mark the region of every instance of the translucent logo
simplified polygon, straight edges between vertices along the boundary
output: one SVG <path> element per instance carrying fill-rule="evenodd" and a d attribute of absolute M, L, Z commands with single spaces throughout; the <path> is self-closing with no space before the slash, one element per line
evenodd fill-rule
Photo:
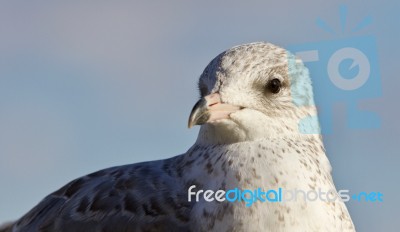
<path fill-rule="evenodd" d="M 360 103 L 364 100 L 372 99 L 381 96 L 381 84 L 377 56 L 377 48 L 375 38 L 372 36 L 345 37 L 340 39 L 293 45 L 287 47 L 291 52 L 303 60 L 304 64 L 308 67 L 313 84 L 315 103 L 318 109 L 319 119 L 322 126 L 322 133 L 331 134 L 333 130 L 333 109 L 338 102 L 346 105 L 346 127 L 352 129 L 367 129 L 378 128 L 380 125 L 380 120 L 376 112 L 372 112 L 360 109 Z M 365 17 L 357 26 L 349 30 L 346 29 L 347 8 L 343 5 L 340 9 L 341 32 L 345 34 L 349 31 L 350 33 L 360 31 L 372 23 L 372 17 Z M 304 118 L 299 124 L 299 128 L 302 133 L 314 134 L 320 132 L 315 129 L 316 117 Z M 334 36 L 338 34 L 326 22 L 318 18 L 316 23 L 320 28 Z M 297 99 L 292 99 L 297 105 L 302 106 Z"/>

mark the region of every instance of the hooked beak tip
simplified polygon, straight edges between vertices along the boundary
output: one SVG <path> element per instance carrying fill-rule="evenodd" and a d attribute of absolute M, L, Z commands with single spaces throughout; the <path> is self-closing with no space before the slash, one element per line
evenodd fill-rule
<path fill-rule="evenodd" d="M 206 123 L 210 116 L 208 112 L 206 99 L 202 98 L 194 105 L 194 106 L 189 117 L 188 124 L 188 128 L 190 128 L 194 126 L 195 125 L 200 125 Z"/>

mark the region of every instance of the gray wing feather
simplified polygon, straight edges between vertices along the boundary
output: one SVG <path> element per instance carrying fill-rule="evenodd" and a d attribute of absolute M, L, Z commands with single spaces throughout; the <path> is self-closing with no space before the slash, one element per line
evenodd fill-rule
<path fill-rule="evenodd" d="M 24 232 L 32 231 L 49 232 L 55 231 L 66 232 L 106 232 L 157 231 L 188 231 L 190 216 L 192 205 L 187 199 L 184 183 L 180 182 L 179 173 L 174 166 L 181 157 L 177 156 L 166 160 L 141 163 L 110 168 L 102 170 L 74 180 L 44 199 L 35 207 L 18 221 L 14 226 L 15 231 Z"/>

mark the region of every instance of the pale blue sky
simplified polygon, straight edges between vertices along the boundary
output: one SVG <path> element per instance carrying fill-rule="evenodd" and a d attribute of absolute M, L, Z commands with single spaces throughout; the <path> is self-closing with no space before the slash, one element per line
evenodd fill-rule
<path fill-rule="evenodd" d="M 105 167 L 147 160 L 165 158 L 185 152 L 195 140 L 199 128 L 186 129 L 187 117 L 198 96 L 196 87 L 197 79 L 208 62 L 220 52 L 234 45 L 256 41 L 268 41 L 284 46 L 349 37 L 368 35 L 376 38 L 383 97 L 360 102 L 361 107 L 378 112 L 382 124 L 379 129 L 359 131 L 349 129 L 344 124 L 345 114 L 342 102 L 334 106 L 335 132 L 324 138 L 338 188 L 356 191 L 380 191 L 384 193 L 384 202 L 379 204 L 353 202 L 348 205 L 355 223 L 359 231 L 395 231 L 400 225 L 397 214 L 400 203 L 397 197 L 400 159 L 397 146 L 400 141 L 398 71 L 400 5 L 397 0 L 383 2 L 373 1 L 342 1 L 348 5 L 348 26 L 353 27 L 366 16 L 373 17 L 373 24 L 356 33 L 332 35 L 318 28 L 315 22 L 318 16 L 337 29 L 341 28 L 338 14 L 340 2 L 312 1 L 281 1 L 274 3 L 263 1 L 205 1 L 197 2 L 175 1 L 98 1 L 91 3 L 79 1 L 35 3 L 28 1 L 1 1 L 0 6 L 0 185 L 0 222 L 17 218 L 31 208 L 46 195 L 77 177 Z"/>

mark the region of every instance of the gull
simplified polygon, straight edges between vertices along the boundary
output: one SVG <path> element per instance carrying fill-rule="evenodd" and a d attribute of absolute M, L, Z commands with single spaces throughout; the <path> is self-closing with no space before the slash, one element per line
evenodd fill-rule
<path fill-rule="evenodd" d="M 267 42 L 257 42 L 237 46 L 227 50 L 215 57 L 207 66 L 199 79 L 200 98 L 194 106 L 189 117 L 188 126 L 200 125 L 200 130 L 196 142 L 185 153 L 168 159 L 132 164 L 104 169 L 76 179 L 46 197 L 20 219 L 3 227 L 0 231 L 26 232 L 31 231 L 89 232 L 180 231 L 271 231 L 275 232 L 300 231 L 355 231 L 351 218 L 343 201 L 309 201 L 300 197 L 294 201 L 276 202 L 259 200 L 249 206 L 243 201 L 220 201 L 215 194 L 214 201 L 210 201 L 210 193 L 235 189 L 258 189 L 262 190 L 277 189 L 311 191 L 327 191 L 337 194 L 331 173 L 331 166 L 325 152 L 317 121 L 303 120 L 317 115 L 309 72 L 302 62 L 285 49 Z M 317 133 L 305 133 L 312 130 Z"/>

